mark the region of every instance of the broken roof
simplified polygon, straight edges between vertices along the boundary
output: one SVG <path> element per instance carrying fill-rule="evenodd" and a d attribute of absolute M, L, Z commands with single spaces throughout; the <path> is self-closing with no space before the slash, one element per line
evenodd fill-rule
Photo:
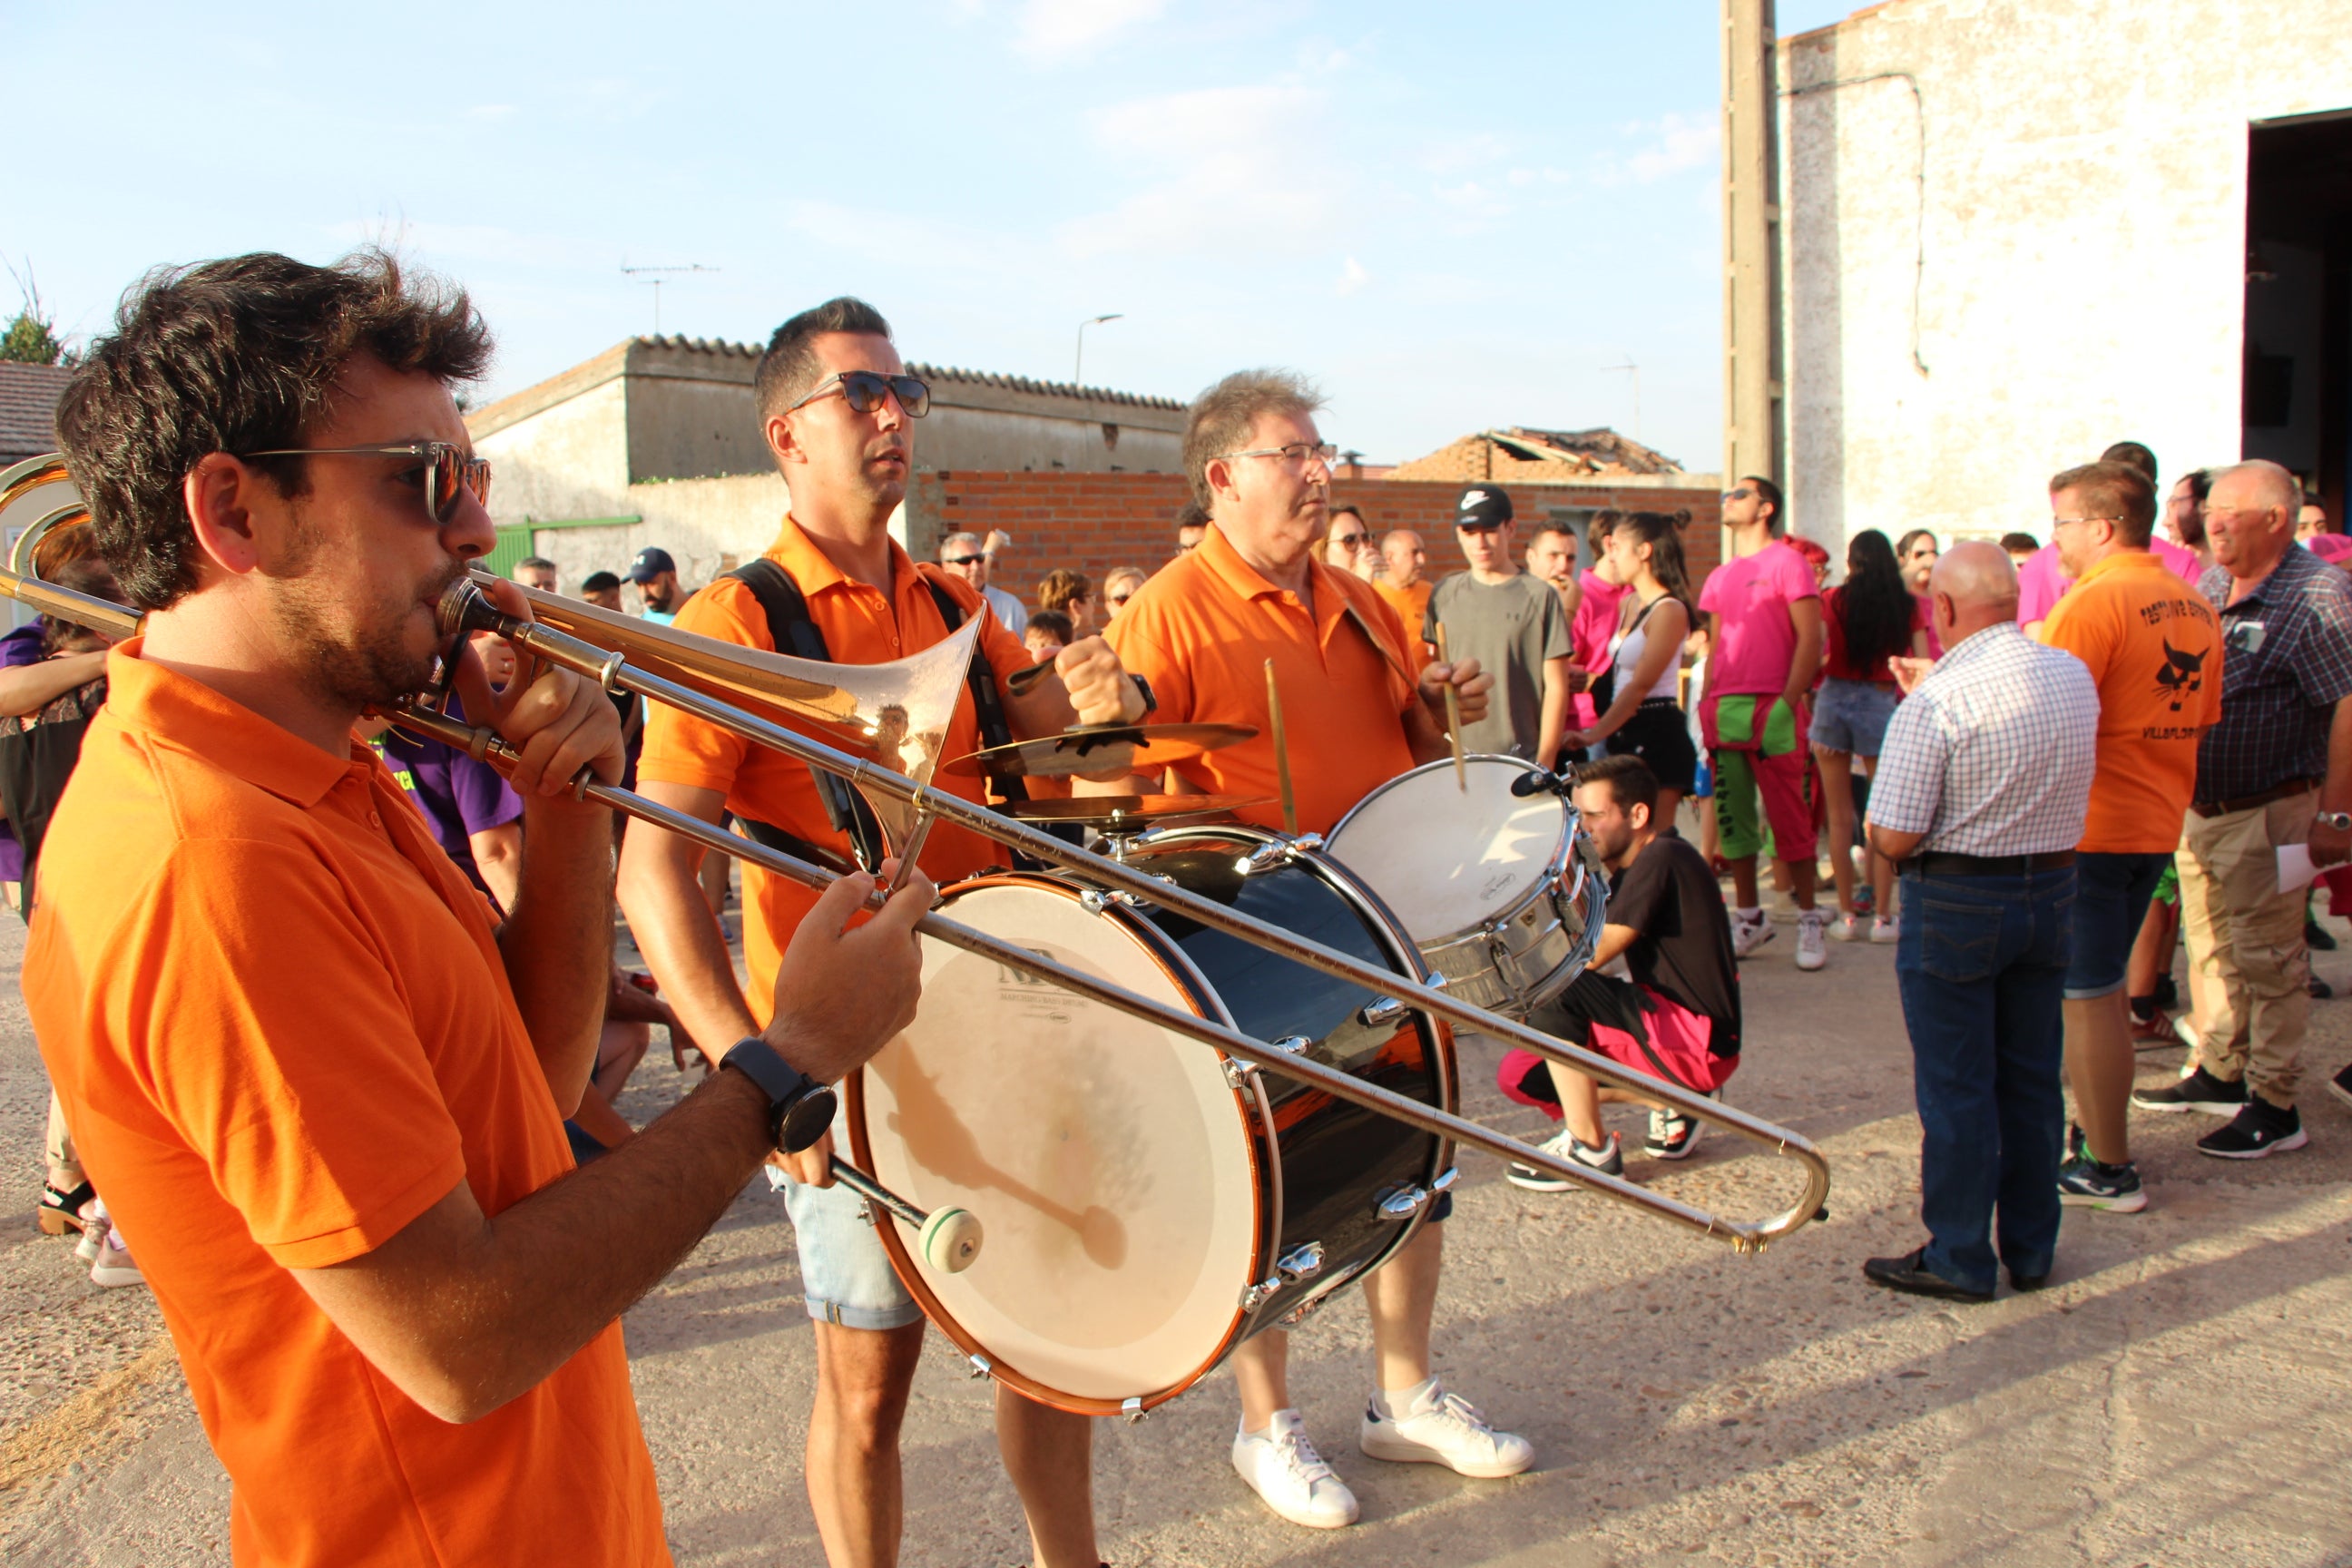
<path fill-rule="evenodd" d="M 1402 480 L 1481 479 L 1562 482 L 1610 478 L 1671 476 L 1685 472 L 1677 461 L 1605 426 L 1573 432 L 1514 426 L 1474 432 L 1425 457 L 1399 464 L 1388 477 Z"/>

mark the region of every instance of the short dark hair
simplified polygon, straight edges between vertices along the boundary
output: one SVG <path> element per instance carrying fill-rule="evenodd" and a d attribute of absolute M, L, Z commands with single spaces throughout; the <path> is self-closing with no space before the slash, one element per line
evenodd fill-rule
<path fill-rule="evenodd" d="M 531 555 L 521 559 L 515 563 L 515 569 L 530 568 L 536 570 L 556 571 L 557 563 L 544 556 Z"/>
<path fill-rule="evenodd" d="M 2128 546 L 2144 550 L 2149 545 L 2157 511 L 2155 490 L 2150 477 L 2137 467 L 2123 460 L 2105 460 L 2068 469 L 2052 478 L 2049 489 L 2053 496 L 2063 490 L 2076 490 L 2095 515 L 2117 519 L 2118 532 Z"/>
<path fill-rule="evenodd" d="M 329 416 L 332 384 L 355 357 L 370 355 L 398 374 L 429 374 L 446 384 L 476 381 L 489 365 L 494 340 L 464 291 L 427 273 L 404 273 L 395 257 L 371 247 L 323 268 L 268 252 L 151 271 L 123 297 L 110 334 L 95 342 L 58 402 L 56 424 L 70 470 L 89 504 L 100 544 L 130 603 L 144 610 L 165 609 L 196 587 L 197 548 L 181 489 L 185 476 L 208 455 L 299 447 L 307 430 Z M 307 489 L 306 458 L 278 458 L 253 461 L 289 497 Z"/>
<path fill-rule="evenodd" d="M 1616 753 L 1578 766 L 1574 780 L 1578 786 L 1592 784 L 1607 784 L 1615 804 L 1622 810 L 1639 803 L 1655 814 L 1660 784 L 1649 764 L 1636 753 Z"/>
<path fill-rule="evenodd" d="M 580 584 L 583 594 L 609 591 L 618 591 L 621 585 L 621 580 L 618 575 L 609 571 L 599 571 L 590 574 Z"/>
<path fill-rule="evenodd" d="M 1593 512 L 1586 525 L 1586 535 L 1588 539 L 1605 538 L 1613 531 L 1623 513 L 1618 509 L 1601 509 Z"/>
<path fill-rule="evenodd" d="M 1175 515 L 1175 527 L 1179 531 L 1190 528 L 1204 528 L 1208 526 L 1210 519 L 1205 510 L 1198 500 L 1188 497 Z"/>
<path fill-rule="evenodd" d="M 2000 548 L 2007 552 L 2025 552 L 2030 553 L 2038 552 L 2042 547 L 2041 542 L 2030 534 L 2021 531 L 2011 531 L 2003 535 L 2000 542 Z"/>
<path fill-rule="evenodd" d="M 1353 502 L 1333 502 L 1328 509 L 1328 517 L 1334 518 L 1343 513 L 1353 515 L 1360 521 L 1366 521 L 1360 508 Z"/>
<path fill-rule="evenodd" d="M 758 416 L 762 423 L 791 406 L 824 378 L 813 349 L 813 339 L 824 334 L 843 333 L 892 337 L 888 323 L 874 307 L 854 297 L 841 296 L 790 318 L 773 331 L 756 369 L 753 381 Z"/>
<path fill-rule="evenodd" d="M 1754 486 L 1761 499 L 1773 509 L 1768 524 L 1770 532 L 1777 534 L 1785 531 L 1787 521 L 1786 506 L 1782 491 L 1775 482 L 1760 475 L 1742 476 L 1741 482 Z"/>
<path fill-rule="evenodd" d="M 117 579 L 102 557 L 90 551 L 74 555 L 43 575 L 58 586 L 119 604 L 124 602 Z M 38 618 L 44 656 L 68 649 L 94 651 L 106 646 L 103 637 L 75 622 L 45 613 Z"/>
<path fill-rule="evenodd" d="M 2140 471 L 2152 486 L 2158 480 L 2158 468 L 2157 459 L 2151 449 L 2138 442 L 2126 440 L 2114 443 L 2101 454 L 2099 461 L 2126 464 Z"/>
<path fill-rule="evenodd" d="M 1055 609 L 1042 609 L 1029 615 L 1024 631 L 1041 630 L 1052 632 L 1066 647 L 1075 637 L 1075 625 L 1070 616 L 1062 611 Z"/>
<path fill-rule="evenodd" d="M 1186 475 L 1205 517 L 1211 494 L 1205 477 L 1206 465 L 1246 442 L 1258 416 L 1269 413 L 1307 416 L 1325 405 L 1320 391 L 1297 372 L 1260 369 L 1234 373 L 1199 395 L 1190 407 L 1182 450 Z"/>

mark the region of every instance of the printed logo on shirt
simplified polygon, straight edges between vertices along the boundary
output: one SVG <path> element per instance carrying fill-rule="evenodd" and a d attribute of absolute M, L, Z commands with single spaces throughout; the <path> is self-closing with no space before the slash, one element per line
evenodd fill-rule
<path fill-rule="evenodd" d="M 2166 662 L 2154 678 L 2158 694 L 2169 698 L 2170 711 L 2179 712 L 2187 698 L 2201 690 L 2206 654 L 2178 649 L 2166 638 L 2163 642 Z"/>

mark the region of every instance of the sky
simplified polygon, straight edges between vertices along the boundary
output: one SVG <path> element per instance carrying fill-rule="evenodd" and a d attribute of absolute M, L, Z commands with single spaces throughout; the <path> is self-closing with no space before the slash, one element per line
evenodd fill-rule
<path fill-rule="evenodd" d="M 499 337 L 499 358 L 478 401 L 525 387 L 655 325 L 656 290 L 624 266 L 711 268 L 664 276 L 662 331 L 757 342 L 793 311 L 846 291 L 882 309 L 907 359 L 1066 382 L 1082 320 L 1119 312 L 1085 333 L 1087 383 L 1184 399 L 1234 368 L 1273 363 L 1307 371 L 1329 396 L 1324 435 L 1373 461 L 1402 461 L 1484 426 L 1618 427 L 1704 472 L 1720 462 L 1718 13 L 1715 0 L 1425 5 L 1299 0 L 904 0 L 898 5 L 50 5 L 0 0 L 14 68 L 5 113 L 16 199 L 0 207 L 0 256 L 69 335 L 102 332 L 121 291 L 152 266 L 264 248 L 320 261 L 374 242 L 466 285 Z M 1847 6 L 1799 0 L 1778 8 L 1783 35 L 1838 19 Z"/>

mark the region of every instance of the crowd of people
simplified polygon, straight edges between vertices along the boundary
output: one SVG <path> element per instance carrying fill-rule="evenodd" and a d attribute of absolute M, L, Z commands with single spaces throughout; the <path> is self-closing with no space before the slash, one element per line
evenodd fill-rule
<path fill-rule="evenodd" d="M 25 992 L 53 1085 L 43 1228 L 78 1233 L 98 1283 L 152 1285 L 235 1493 L 238 1552 L 276 1561 L 665 1561 L 659 1499 L 630 1392 L 618 1321 L 764 1169 L 789 1213 L 816 1352 L 805 1487 L 831 1562 L 894 1562 L 903 1517 L 898 1445 L 926 1320 L 833 1163 L 834 1084 L 907 1026 L 919 991 L 913 926 L 940 887 L 1002 860 L 993 841 L 942 823 L 902 869 L 855 791 L 730 731 L 515 657 L 496 636 L 446 645 L 433 606 L 496 536 L 452 387 L 481 373 L 490 339 L 463 294 L 366 254 L 328 268 L 258 255 L 151 276 L 74 376 L 58 430 L 93 518 L 41 542 L 38 574 L 146 613 L 134 643 L 50 621 L 0 639 L 0 866 L 29 925 Z M 1466 485 L 1451 521 L 1464 569 L 1431 579 L 1425 540 L 1334 500 L 1316 389 L 1287 373 L 1240 372 L 1194 400 L 1183 442 L 1189 500 L 1168 562 L 1089 575 L 1059 564 L 1014 595 L 1010 534 L 952 533 L 919 565 L 890 536 L 929 398 L 876 310 L 838 298 L 777 328 L 755 374 L 761 431 L 793 500 L 761 556 L 690 590 L 659 547 L 571 585 L 579 599 L 743 647 L 846 664 L 901 658 L 979 621 L 975 668 L 944 742 L 951 754 L 1097 723 L 1223 722 L 1254 733 L 1154 773 L 1081 775 L 1074 795 L 1218 794 L 1253 826 L 1324 835 L 1372 790 L 1461 746 L 1550 773 L 1612 879 L 1592 964 L 1529 1014 L 1532 1025 L 1644 1077 L 1720 1096 L 1748 1044 L 1738 971 L 1776 937 L 1766 882 L 1794 909 L 1796 969 L 1822 971 L 1831 939 L 1890 944 L 1916 1072 L 1925 1245 L 1863 1269 L 1886 1288 L 1976 1301 L 2050 1280 L 2062 1208 L 2142 1209 L 2131 1110 L 2225 1117 L 2200 1150 L 2250 1160 L 2299 1148 L 2308 895 L 2283 879 L 2282 846 L 2333 868 L 2352 853 L 2352 556 L 2279 468 L 2249 462 L 2179 479 L 2159 521 L 2155 458 L 2130 442 L 2052 479 L 2050 542 L 1855 534 L 1838 582 L 1769 477 L 1741 476 L 1720 498 L 1729 559 L 1694 584 L 1684 514 L 1631 509 L 1520 529 L 1507 489 Z M 1485 1478 L 1526 1470 L 1535 1449 L 1446 1385 L 1432 1342 L 1452 1195 L 1437 1192 L 1414 1238 L 1362 1279 L 1371 1333 L 1360 1452 Z M 1317 1529 L 1350 1524 L 1358 1500 L 1309 1436 L 1277 1327 L 1235 1346 L 1233 1469 L 1277 1516 Z M 996 1436 L 1041 1564 L 1097 1564 L 1089 1419 L 996 1385 Z M 1497 1086 L 1559 1123 L 1545 1153 L 1614 1177 L 1628 1165 L 1603 1104 L 1648 1106 L 1647 1158 L 1690 1156 L 1701 1121 L 1553 1061 L 1511 1052 Z M 823 895 L 747 866 L 737 976 L 720 860 L 568 791 L 581 770 L 844 875 Z M 520 759 L 508 770 L 382 721 L 440 668 L 454 716 L 498 729 Z M 696 1087 L 644 1129 L 614 1104 L 660 1026 Z M 2177 1082 L 2135 1089 L 2135 1047 L 2153 1036 L 2194 1045 Z M 490 592 L 509 614 L 564 585 L 534 556 Z M 2190 1007 L 2165 996 L 2177 928 L 2188 941 Z M 1286 691 L 1294 775 L 1276 749 L 1268 686 Z M 614 964 L 616 906 L 650 973 Z M 990 782 L 942 771 L 930 785 L 984 804 Z M 1578 1184 L 1524 1163 L 1507 1179 L 1539 1193 Z"/>

